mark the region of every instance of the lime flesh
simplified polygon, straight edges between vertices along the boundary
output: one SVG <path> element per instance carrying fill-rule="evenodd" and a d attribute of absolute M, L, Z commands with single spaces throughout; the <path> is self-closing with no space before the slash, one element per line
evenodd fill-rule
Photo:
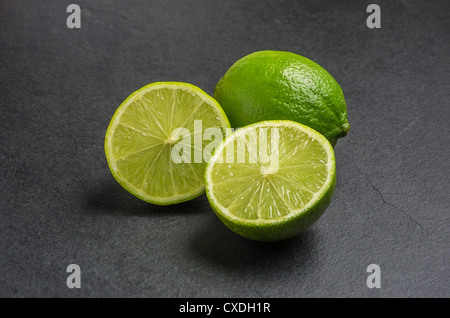
<path fill-rule="evenodd" d="M 294 236 L 306 229 L 318 219 L 330 203 L 336 182 L 335 158 L 333 148 L 325 137 L 308 127 L 292 121 L 266 121 L 247 126 L 238 130 L 223 142 L 209 162 L 205 172 L 206 192 L 213 209 L 226 226 L 243 237 L 263 241 L 278 241 Z M 266 153 L 277 153 L 277 165 L 262 159 L 260 144 L 255 147 L 250 147 L 250 140 L 267 140 Z M 277 144 L 270 140 L 277 136 Z M 271 134 L 275 128 L 278 135 Z M 243 148 L 237 145 L 248 145 Z M 245 154 L 240 153 L 244 149 Z"/>
<path fill-rule="evenodd" d="M 204 192 L 204 172 L 206 164 L 204 160 L 197 162 L 193 159 L 195 147 L 200 148 L 201 155 L 205 145 L 202 140 L 201 146 L 196 145 L 193 140 L 194 134 L 202 134 L 207 128 L 218 128 L 224 131 L 229 125 L 228 121 L 220 106 L 215 100 L 200 89 L 190 84 L 173 82 L 161 82 L 148 85 L 130 95 L 115 112 L 107 130 L 105 140 L 105 152 L 110 169 L 115 179 L 128 191 L 137 197 L 150 203 L 165 205 L 182 202 L 196 197 Z M 189 158 L 181 163 L 173 160 L 173 149 L 181 140 L 190 142 Z M 175 128 L 185 128 L 190 132 L 185 140 L 174 134 Z M 201 122 L 201 131 L 194 131 L 194 124 L 196 120 Z"/>

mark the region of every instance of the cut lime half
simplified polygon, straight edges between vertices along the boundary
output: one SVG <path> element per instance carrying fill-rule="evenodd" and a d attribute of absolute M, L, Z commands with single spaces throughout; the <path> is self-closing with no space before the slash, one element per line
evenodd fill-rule
<path fill-rule="evenodd" d="M 284 121 L 264 121 L 241 128 L 228 137 L 217 149 L 208 164 L 205 172 L 206 192 L 212 208 L 225 225 L 235 232 L 246 238 L 263 241 L 278 241 L 294 236 L 307 228 L 317 220 L 328 206 L 332 197 L 336 181 L 335 155 L 332 146 L 326 138 L 311 128 L 295 122 Z"/>
<path fill-rule="evenodd" d="M 216 128 L 221 130 L 225 137 L 225 129 L 230 127 L 228 120 L 220 106 L 215 100 L 199 88 L 189 84 L 174 82 L 158 82 L 146 86 L 131 94 L 120 106 L 115 113 L 106 132 L 105 143 L 105 151 L 108 164 L 113 175 L 120 185 L 137 197 L 150 203 L 161 205 L 173 204 L 189 200 L 198 196 L 204 192 L 204 172 L 206 163 L 203 159 L 203 151 L 205 144 L 202 137 L 205 130 L 209 128 Z M 201 160 L 194 160 L 195 153 L 200 153 Z M 193 138 L 200 135 L 200 143 L 195 143 Z M 181 156 L 183 160 L 173 160 Z M 180 135 L 179 131 L 184 131 L 184 135 Z"/>

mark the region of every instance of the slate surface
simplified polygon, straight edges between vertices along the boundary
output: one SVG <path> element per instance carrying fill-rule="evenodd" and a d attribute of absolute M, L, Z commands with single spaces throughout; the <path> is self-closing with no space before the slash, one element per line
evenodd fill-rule
<path fill-rule="evenodd" d="M 382 29 L 368 29 L 366 7 L 371 1 L 185 1 L 77 1 L 82 10 L 82 28 L 77 30 L 66 28 L 68 1 L 7 1 L 0 2 L 0 212 L 0 296 L 89 297 L 261 297 L 449 297 L 450 124 L 450 1 L 377 1 L 382 11 Z M 251 52 L 263 49 L 287 50 L 309 57 L 326 68 L 342 86 L 347 101 L 351 133 L 337 144 L 338 182 L 333 202 L 321 219 L 308 231 L 296 238 L 281 243 L 265 244 L 242 239 L 225 228 L 212 212 L 204 195 L 189 203 L 169 207 L 156 207 L 140 201 L 122 189 L 110 175 L 103 152 L 104 133 L 114 111 L 131 92 L 153 81 L 184 81 L 197 85 L 212 95 L 216 82 L 236 60 Z M 66 267 L 72 263 L 80 264 L 82 272 L 82 289 L 74 290 L 66 288 Z M 366 286 L 367 266 L 373 263 L 380 265 L 382 289 L 370 289 Z"/>

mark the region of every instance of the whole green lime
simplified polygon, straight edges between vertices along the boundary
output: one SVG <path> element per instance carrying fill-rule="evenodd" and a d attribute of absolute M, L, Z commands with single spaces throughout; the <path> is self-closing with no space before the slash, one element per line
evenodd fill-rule
<path fill-rule="evenodd" d="M 292 120 L 311 127 L 326 137 L 333 146 L 338 139 L 345 136 L 350 128 L 347 117 L 346 104 L 341 88 L 334 78 L 323 68 L 316 63 L 300 55 L 288 52 L 278 51 L 260 51 L 248 55 L 236 62 L 226 73 L 216 86 L 214 96 L 226 113 L 232 126 L 236 128 L 266 120 Z"/>

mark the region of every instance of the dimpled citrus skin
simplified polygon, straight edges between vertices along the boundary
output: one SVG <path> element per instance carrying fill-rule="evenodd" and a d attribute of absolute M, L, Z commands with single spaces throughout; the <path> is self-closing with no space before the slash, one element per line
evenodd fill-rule
<path fill-rule="evenodd" d="M 350 128 L 347 116 L 345 100 L 340 86 L 326 70 L 316 63 L 300 55 L 288 52 L 278 51 L 259 51 L 246 56 L 235 63 L 227 72 L 216 86 L 214 97 L 221 105 L 228 117 L 232 127 L 237 128 L 265 120 L 292 120 L 311 127 L 326 137 L 334 146 L 338 138 L 345 137 Z"/>

